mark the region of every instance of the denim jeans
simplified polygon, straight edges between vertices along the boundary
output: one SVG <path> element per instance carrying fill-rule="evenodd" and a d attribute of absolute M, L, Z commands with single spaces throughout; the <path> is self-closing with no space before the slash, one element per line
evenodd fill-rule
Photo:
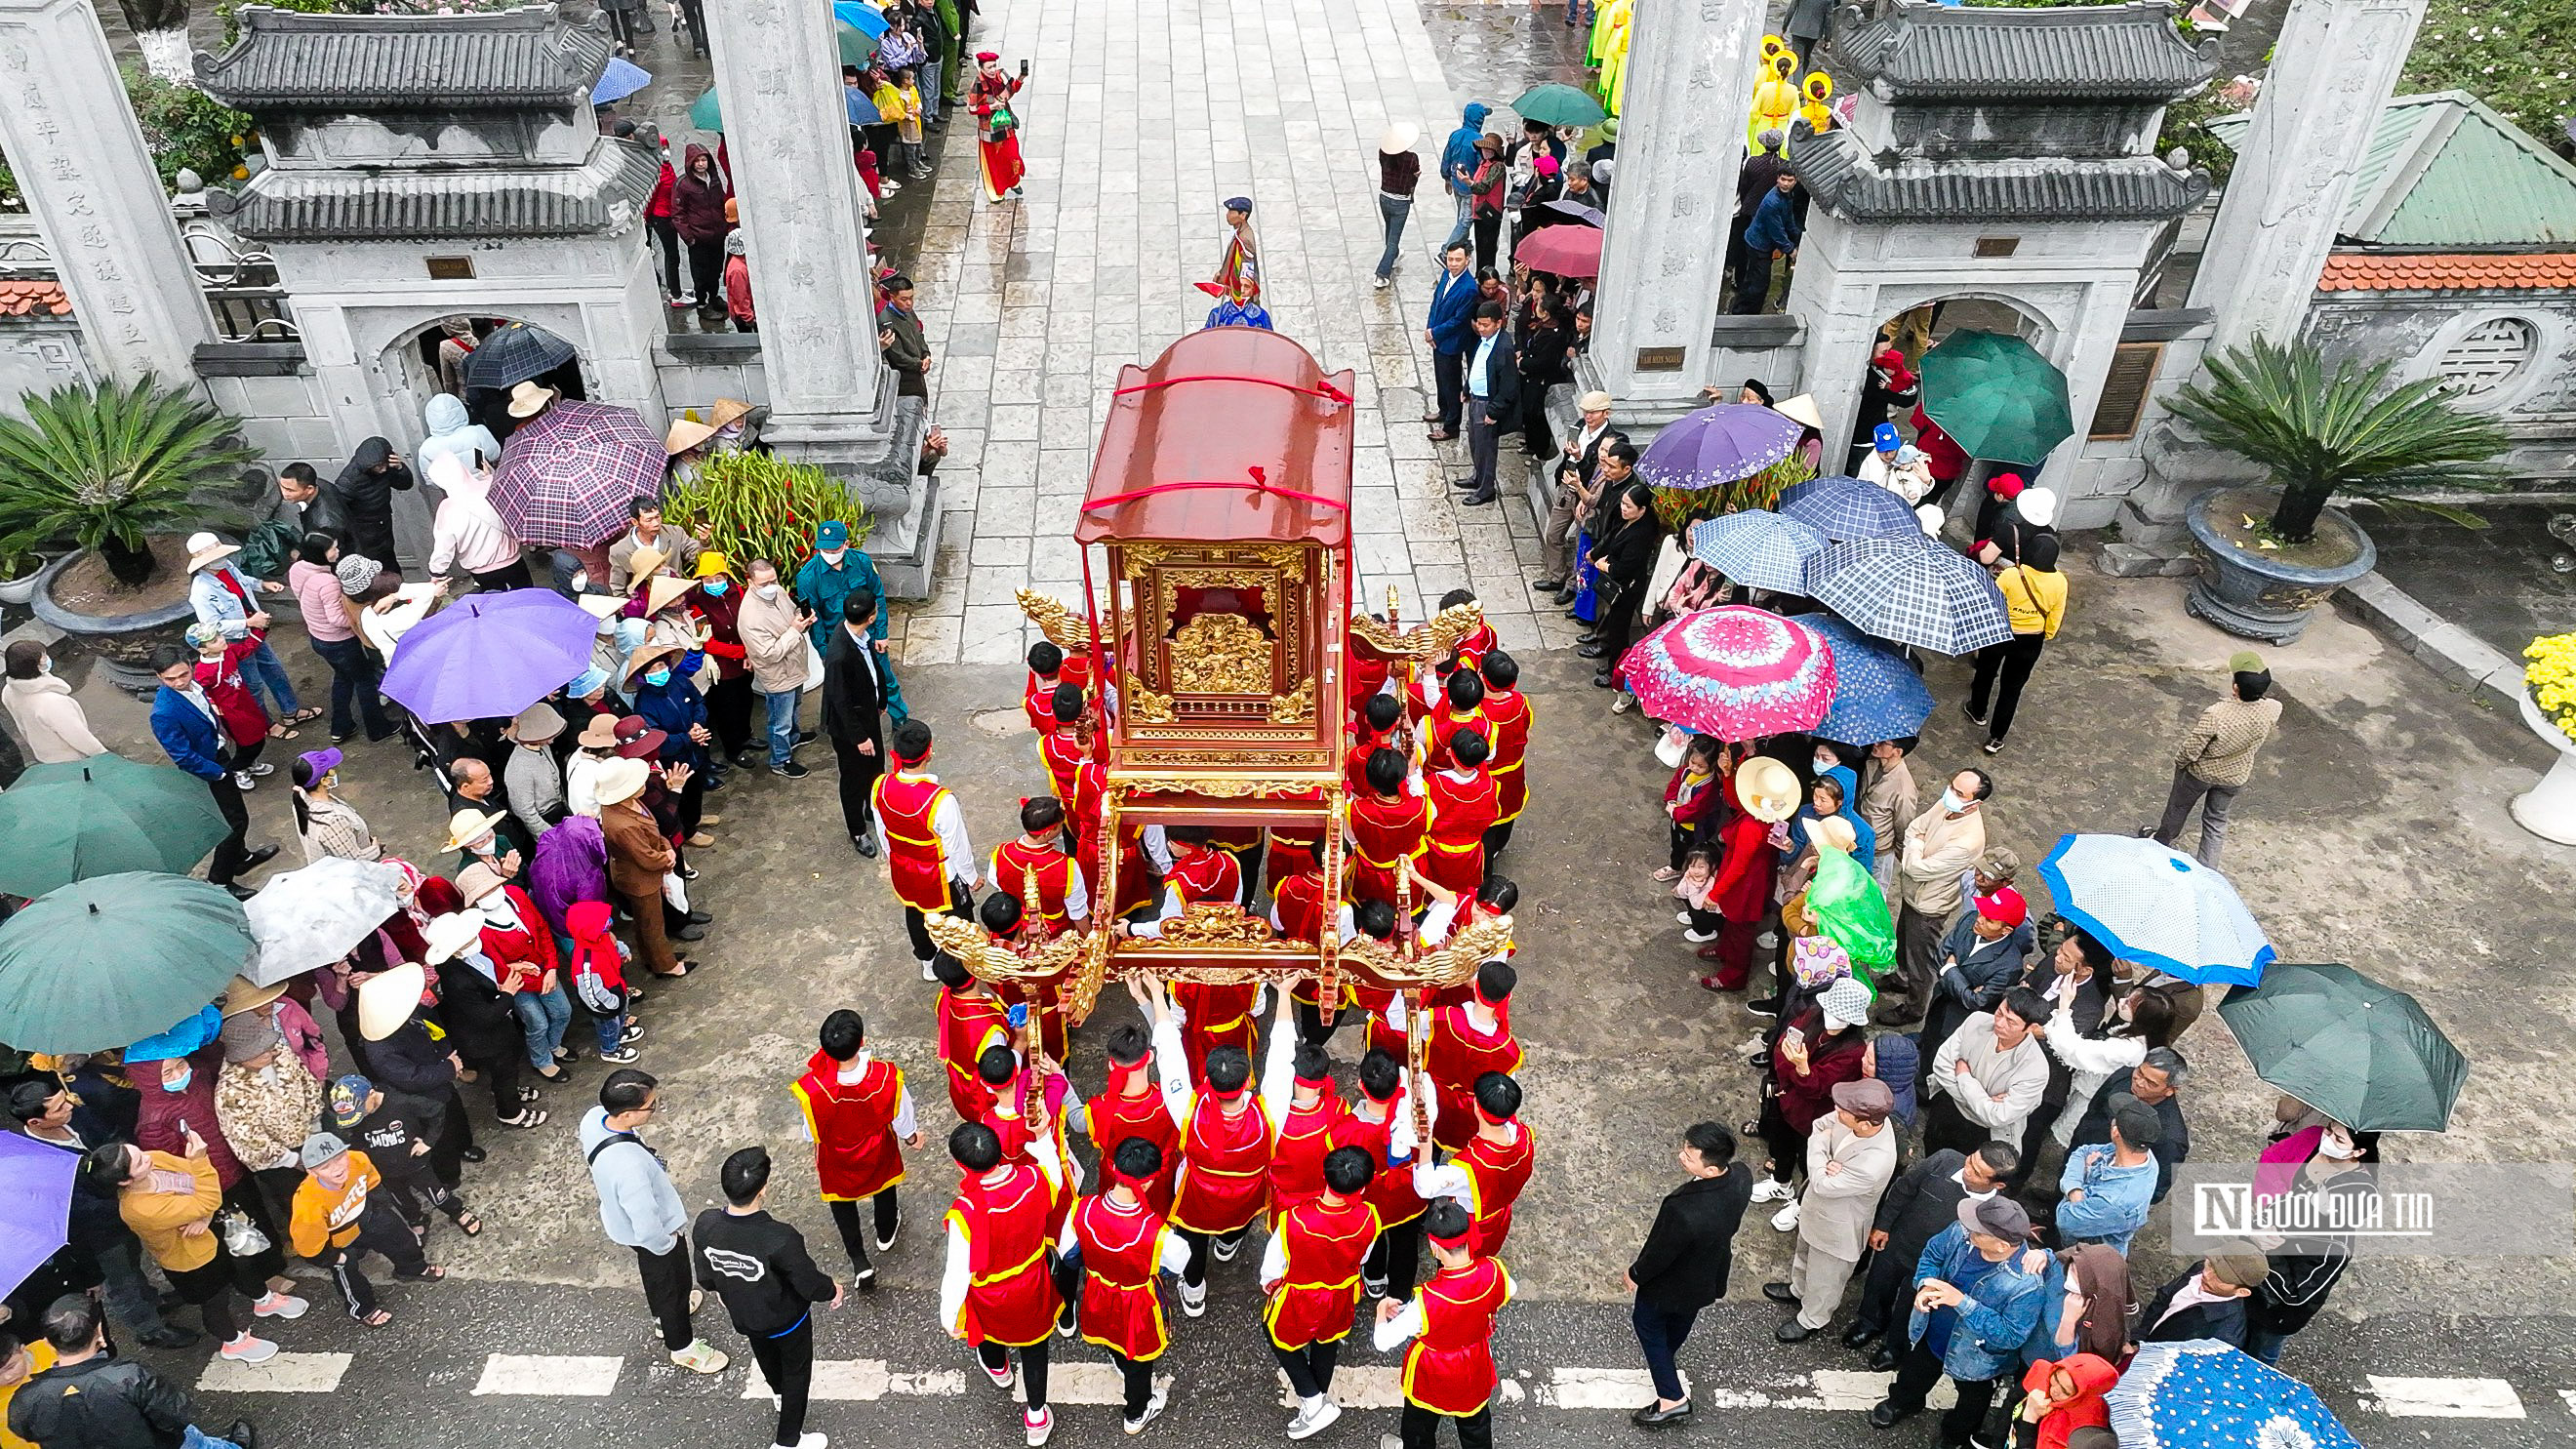
<path fill-rule="evenodd" d="M 603 1016 L 593 1014 L 593 1025 L 599 1052 L 604 1055 L 615 1050 L 621 1045 L 628 1018 L 622 1011 L 613 1015 Z"/>
<path fill-rule="evenodd" d="M 916 66 L 916 85 L 920 96 L 923 123 L 926 125 L 938 119 L 941 94 L 941 58 L 933 54 Z"/>
<path fill-rule="evenodd" d="M 1391 277 L 1404 228 L 1413 203 L 1409 198 L 1401 199 L 1393 198 L 1381 193 L 1378 198 L 1383 222 L 1385 239 L 1383 252 L 1375 274 L 1379 278 Z"/>
<path fill-rule="evenodd" d="M 553 1051 L 561 1045 L 570 1019 L 570 1002 L 559 984 L 550 992 L 524 991 L 512 996 L 512 1004 L 523 1031 L 531 1064 L 541 1070 L 553 1066 Z"/>
<path fill-rule="evenodd" d="M 331 732 L 336 738 L 357 732 L 351 710 L 353 699 L 371 740 L 379 740 L 391 734 L 395 727 L 386 717 L 378 699 L 379 671 L 372 657 L 356 639 L 328 641 L 315 639 L 309 641 L 314 652 L 330 667 L 333 677 L 331 693 Z"/>
<path fill-rule="evenodd" d="M 1592 17 L 1590 0 L 1565 0 L 1565 24 L 1570 27 L 1589 27 Z"/>
<path fill-rule="evenodd" d="M 2242 1347 L 2246 1353 L 2268 1366 L 2277 1367 L 2280 1353 L 2290 1336 L 2249 1324 L 2246 1328 Z"/>
<path fill-rule="evenodd" d="M 1457 245 L 1469 237 L 1471 222 L 1471 200 L 1469 196 L 1457 193 L 1453 188 L 1451 192 L 1456 209 L 1456 221 L 1453 229 L 1444 242 L 1441 250 L 1444 255 L 1448 249 Z"/>
<path fill-rule="evenodd" d="M 774 770 L 789 763 L 801 700 L 801 690 L 790 690 L 761 696 L 766 706 L 766 728 L 769 745 L 769 763 Z"/>
<path fill-rule="evenodd" d="M 302 707 L 280 658 L 267 641 L 262 640 L 255 651 L 245 658 L 243 672 L 255 695 L 264 688 L 276 704 L 275 716 L 280 720 L 299 711 Z"/>

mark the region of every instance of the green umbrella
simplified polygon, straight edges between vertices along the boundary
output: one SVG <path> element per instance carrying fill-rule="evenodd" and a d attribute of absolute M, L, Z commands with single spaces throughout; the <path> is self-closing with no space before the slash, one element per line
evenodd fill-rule
<path fill-rule="evenodd" d="M 80 879 L 123 872 L 148 871 L 183 873 L 195 867 L 230 831 L 204 782 L 171 766 L 141 764 L 110 753 L 79 761 L 32 766 L 0 799 L 0 892 L 33 898 Z"/>
<path fill-rule="evenodd" d="M 1587 127 L 1601 123 L 1607 117 L 1604 108 L 1591 96 L 1573 86 L 1550 82 L 1531 89 L 1513 103 L 1512 109 L 1524 119 L 1539 121 L 1552 126 L 1570 126 Z"/>
<path fill-rule="evenodd" d="M 2259 985 L 2233 987 L 2217 1008 L 2262 1079 L 2356 1131 L 2443 1131 L 2469 1068 L 2463 1056 L 2410 995 L 2386 986 L 2341 963 L 2297 964 L 2274 962 Z"/>
<path fill-rule="evenodd" d="M 23 1051 L 70 1053 L 117 1049 L 162 1032 L 206 1006 L 249 961 L 255 948 L 242 905 L 220 886 L 167 873 L 133 872 L 95 877 L 63 886 L 32 902 L 0 926 L 0 1040 Z"/>
<path fill-rule="evenodd" d="M 712 86 L 692 104 L 688 112 L 689 120 L 693 128 L 700 131 L 721 134 L 724 129 L 716 90 Z"/>
<path fill-rule="evenodd" d="M 1923 355 L 1921 362 L 1921 393 L 1924 412 L 1970 456 L 2034 467 L 2075 429 L 2064 375 L 2020 338 L 1963 328 Z"/>
<path fill-rule="evenodd" d="M 836 34 L 841 64 L 865 67 L 875 63 L 879 54 L 879 43 L 856 28 L 845 23 L 836 24 Z"/>

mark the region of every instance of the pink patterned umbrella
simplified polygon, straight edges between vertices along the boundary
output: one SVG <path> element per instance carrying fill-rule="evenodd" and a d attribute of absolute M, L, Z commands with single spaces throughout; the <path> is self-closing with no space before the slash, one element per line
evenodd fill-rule
<path fill-rule="evenodd" d="M 567 399 L 558 401 L 509 436 L 489 489 L 489 500 L 517 538 L 536 545 L 587 548 L 615 536 L 627 526 L 630 499 L 657 495 L 662 485 L 667 458 L 662 441 L 633 409 Z"/>
<path fill-rule="evenodd" d="M 1617 666 L 1621 682 L 1648 716 L 1731 741 L 1811 729 L 1825 718 L 1835 690 L 1835 670 L 1828 644 L 1807 626 L 1762 609 L 1745 606 L 1724 606 L 1692 612 L 1653 631 L 1627 651 Z"/>

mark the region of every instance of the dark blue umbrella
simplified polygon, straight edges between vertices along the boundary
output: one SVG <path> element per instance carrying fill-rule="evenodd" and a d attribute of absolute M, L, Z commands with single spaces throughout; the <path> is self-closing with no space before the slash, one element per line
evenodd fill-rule
<path fill-rule="evenodd" d="M 1831 544 L 1810 566 L 1807 593 L 1870 636 L 1950 655 L 1964 655 L 2012 636 L 2006 604 L 1991 576 L 1977 562 L 1926 538 L 1896 496 L 1874 488 L 1906 521 L 1906 534 L 1895 537 L 1872 537 Z"/>
<path fill-rule="evenodd" d="M 1922 525 L 1910 507 L 1899 497 L 1883 487 L 1848 476 L 1826 476 L 1790 485 L 1781 492 L 1776 507 L 1779 513 L 1809 525 L 1836 542 L 1864 539 L 1922 537 Z"/>
<path fill-rule="evenodd" d="M 67 1242 L 68 1212 L 79 1155 L 14 1132 L 0 1135 L 0 1179 L 9 1183 L 9 1191 L 0 1194 L 0 1293 L 12 1292 Z"/>
<path fill-rule="evenodd" d="M 1833 741 L 1860 746 L 1917 735 L 1935 707 L 1934 696 L 1910 663 L 1880 642 L 1867 637 L 1844 619 L 1821 611 L 1796 616 L 1798 620 L 1825 638 L 1836 665 L 1836 688 L 1825 718 L 1811 733 Z"/>
<path fill-rule="evenodd" d="M 1756 404 L 1722 403 L 1696 410 L 1663 429 L 1654 439 L 1636 466 L 1636 477 L 1650 487 L 1695 490 L 1721 486 L 1757 474 L 1788 457 L 1802 435 L 1799 423 L 1771 409 Z"/>
<path fill-rule="evenodd" d="M 509 322 L 483 339 L 465 361 L 465 382 L 472 387 L 508 390 L 519 382 L 534 379 L 574 359 L 576 352 L 572 344 L 549 332 L 521 322 Z"/>
<path fill-rule="evenodd" d="M 1807 525 L 1770 511 L 1749 510 L 1700 521 L 1690 532 L 1690 557 L 1720 571 L 1732 582 L 1773 591 L 1804 594 L 1807 565 L 1829 545 L 1825 536 Z"/>

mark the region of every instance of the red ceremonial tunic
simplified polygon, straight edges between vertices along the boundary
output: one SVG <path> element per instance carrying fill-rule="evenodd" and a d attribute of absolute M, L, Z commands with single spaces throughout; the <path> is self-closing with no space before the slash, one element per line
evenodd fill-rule
<path fill-rule="evenodd" d="M 1133 1095 L 1122 1094 L 1113 1087 L 1085 1102 L 1089 1135 L 1104 1162 L 1114 1158 L 1118 1146 L 1130 1137 L 1141 1137 L 1159 1148 L 1162 1164 L 1157 1176 L 1144 1185 L 1144 1197 L 1157 1214 L 1168 1215 L 1174 1200 L 1174 1182 L 1179 1166 L 1180 1132 L 1159 1092 L 1152 1089 Z"/>
<path fill-rule="evenodd" d="M 1327 1085 L 1314 1107 L 1299 1107 L 1292 1101 L 1279 1122 L 1270 1164 L 1270 1210 L 1275 1223 L 1297 1205 L 1319 1197 L 1324 1190 L 1323 1161 L 1330 1150 L 1343 1144 L 1344 1128 L 1350 1117 L 1349 1105 Z"/>
<path fill-rule="evenodd" d="M 1346 707 L 1355 719 L 1368 699 L 1381 691 L 1390 676 L 1390 662 L 1385 658 L 1364 652 L 1352 647 L 1346 634 L 1344 675 Z"/>
<path fill-rule="evenodd" d="M 951 903 L 951 867 L 933 823 L 939 806 L 950 793 L 937 782 L 897 774 L 879 776 L 873 787 L 875 809 L 887 841 L 890 872 L 895 895 L 906 904 L 924 911 L 945 911 Z"/>
<path fill-rule="evenodd" d="M 991 862 L 991 874 L 996 889 L 1017 901 L 1026 902 L 1026 882 L 1033 872 L 1037 882 L 1040 918 L 1049 939 L 1072 927 L 1067 905 L 1074 866 L 1072 859 L 1054 845 L 1029 845 L 1024 838 L 1013 838 L 995 849 Z"/>
<path fill-rule="evenodd" d="M 1374 1209 L 1361 1197 L 1333 1205 L 1319 1197 L 1298 1204 L 1277 1220 L 1285 1261 L 1283 1276 L 1263 1315 L 1273 1343 L 1281 1349 L 1295 1350 L 1317 1343 L 1339 1341 L 1351 1332 L 1361 1289 L 1362 1265 L 1381 1227 Z"/>
<path fill-rule="evenodd" d="M 1051 1330 L 1059 1306 L 1046 1260 L 1055 1195 L 1048 1181 L 1034 1165 L 1008 1164 L 998 1184 L 988 1185 L 980 1177 L 963 1183 L 947 1214 L 947 1222 L 965 1237 L 971 1276 L 964 1311 L 965 1341 L 974 1346 L 989 1342 L 1021 1348 L 1042 1342 Z"/>
<path fill-rule="evenodd" d="M 1379 748 L 1392 748 L 1390 741 L 1392 731 L 1380 732 L 1370 729 L 1363 724 L 1357 727 L 1357 739 L 1346 754 L 1343 768 L 1346 791 L 1354 802 L 1367 798 L 1370 792 L 1366 777 L 1366 765 Z"/>
<path fill-rule="evenodd" d="M 1484 832 L 1497 822 L 1497 791 L 1491 776 L 1479 768 L 1468 782 L 1461 783 L 1445 772 L 1426 775 L 1425 784 L 1431 819 L 1422 872 L 1441 886 L 1471 896 L 1482 886 L 1484 875 Z"/>
<path fill-rule="evenodd" d="M 1354 902 L 1376 899 L 1395 904 L 1397 875 L 1402 860 L 1422 856 L 1429 817 L 1427 800 L 1407 794 L 1399 794 L 1388 801 L 1370 797 L 1353 801 L 1349 813 L 1355 860 L 1350 891 Z"/>
<path fill-rule="evenodd" d="M 1202 1233 L 1223 1234 L 1247 1226 L 1262 1214 L 1272 1142 L 1271 1124 L 1255 1093 L 1245 1090 L 1245 1110 L 1229 1119 L 1211 1093 L 1195 1093 L 1191 1102 L 1171 1220 L 1173 1225 Z"/>
<path fill-rule="evenodd" d="M 1455 762 L 1450 745 L 1456 733 L 1462 730 L 1472 730 L 1485 737 L 1489 746 L 1493 744 L 1493 727 L 1481 705 L 1459 714 L 1444 700 L 1428 717 L 1424 732 L 1426 770 L 1436 771 L 1454 768 Z"/>
<path fill-rule="evenodd" d="M 1272 892 L 1283 936 L 1311 944 L 1320 944 L 1327 894 L 1321 871 L 1310 868 L 1274 882 Z M 1297 988 L 1300 1000 L 1312 1000 L 1312 977 L 1301 978 Z"/>
<path fill-rule="evenodd" d="M 1513 1296 L 1513 1283 L 1507 1270 L 1495 1259 L 1477 1258 L 1461 1269 L 1441 1268 L 1416 1293 L 1425 1319 L 1424 1331 L 1408 1346 L 1402 1374 L 1402 1391 L 1409 1402 L 1438 1414 L 1465 1418 L 1485 1408 L 1499 1382 L 1489 1346 L 1497 1315 Z"/>
<path fill-rule="evenodd" d="M 990 1046 L 1010 1044 L 1006 1008 L 997 998 L 981 993 L 965 997 L 943 987 L 937 1003 L 937 1036 L 941 1057 L 947 1069 L 950 1101 L 956 1114 L 964 1122 L 980 1121 L 993 1102 L 992 1094 L 976 1074 L 976 1061 Z"/>
<path fill-rule="evenodd" d="M 1264 885 L 1275 894 L 1284 879 L 1314 869 L 1314 860 L 1309 847 L 1322 840 L 1324 828 L 1320 825 L 1306 828 L 1272 827 L 1268 830 L 1268 847 L 1264 854 Z M 1320 789 L 1289 792 L 1284 798 L 1293 800 L 1320 801 L 1323 795 Z"/>
<path fill-rule="evenodd" d="M 1468 1207 L 1474 1219 L 1474 1255 L 1482 1259 L 1497 1255 L 1510 1231 L 1514 1205 L 1533 1174 L 1534 1140 L 1527 1127 L 1514 1121 L 1511 1140 L 1498 1144 L 1479 1132 L 1452 1160 L 1466 1171 L 1470 1185 Z"/>
<path fill-rule="evenodd" d="M 1464 1006 L 1447 1006 L 1432 1011 L 1425 1067 L 1435 1086 L 1437 1107 L 1433 1134 L 1438 1145 L 1453 1154 L 1463 1149 L 1478 1130 L 1473 1085 L 1486 1072 L 1516 1073 L 1524 1057 L 1512 1033 L 1507 1016 L 1498 1011 L 1495 1029 L 1490 1033 L 1480 1032 L 1468 1018 Z"/>
<path fill-rule="evenodd" d="M 1486 768 L 1497 789 L 1497 824 L 1514 822 L 1525 808 L 1529 791 L 1523 766 L 1534 712 L 1526 696 L 1515 690 L 1488 694 L 1482 706 L 1492 731 L 1487 740 L 1492 749 Z"/>
<path fill-rule="evenodd" d="M 1452 662 L 1436 671 L 1443 682 L 1455 669 L 1479 670 L 1484 657 L 1497 647 L 1497 637 L 1490 624 L 1481 622 L 1477 628 L 1460 643 Z"/>
<path fill-rule="evenodd" d="M 1344 1122 L 1335 1146 L 1356 1146 L 1370 1153 L 1376 1168 L 1365 1194 L 1383 1226 L 1391 1227 L 1410 1222 L 1424 1213 L 1427 1205 L 1414 1189 L 1410 1161 L 1395 1169 L 1388 1166 L 1397 1111 L 1406 1110 L 1399 1098 L 1384 1119 L 1373 1123 L 1354 1113 Z"/>
<path fill-rule="evenodd" d="M 1160 1256 L 1167 1225 L 1163 1215 L 1145 1203 L 1123 1209 L 1105 1194 L 1084 1197 L 1072 1213 L 1072 1227 L 1081 1251 L 1084 1283 L 1076 1322 L 1080 1336 L 1134 1362 L 1151 1361 L 1169 1347 L 1166 1319 L 1158 1290 Z"/>
<path fill-rule="evenodd" d="M 1037 1160 L 1032 1148 L 1037 1136 L 1026 1115 L 1023 1092 L 1029 1088 L 1029 1076 L 1025 1071 L 1020 1079 L 997 1096 L 979 1120 L 997 1135 L 1006 1165 L 1035 1167 Z M 1050 1236 L 1060 1232 L 1073 1203 L 1069 1194 L 1059 1194 L 1050 1206 L 1047 1226 Z M 1050 1119 L 1049 1132 L 1053 1137 L 1059 1163 L 1069 1161 L 1061 1117 Z"/>
<path fill-rule="evenodd" d="M 1040 743 L 1041 755 L 1049 776 L 1051 788 L 1056 798 L 1070 809 L 1077 792 L 1077 773 L 1081 765 L 1092 756 L 1078 740 L 1074 724 L 1065 724 L 1043 732 Z"/>
<path fill-rule="evenodd" d="M 1256 1033 L 1252 1013 L 1258 988 L 1253 984 L 1207 984 L 1184 982 L 1173 986 L 1173 997 L 1184 1013 L 1181 1037 L 1192 1082 L 1202 1079 L 1208 1054 L 1219 1046 L 1235 1046 L 1251 1054 Z"/>
<path fill-rule="evenodd" d="M 808 1071 L 793 1086 L 815 1146 L 821 1194 L 826 1201 L 853 1201 L 869 1198 L 904 1181 L 904 1164 L 892 1126 L 904 1091 L 901 1068 L 883 1059 L 872 1059 L 856 1084 L 839 1080 L 841 1063 L 818 1050 L 808 1062 Z"/>
<path fill-rule="evenodd" d="M 1043 736 L 1053 731 L 1058 723 L 1053 712 L 1053 700 L 1056 689 L 1061 680 L 1043 678 L 1031 670 L 1024 688 L 1023 707 L 1032 729 Z"/>

